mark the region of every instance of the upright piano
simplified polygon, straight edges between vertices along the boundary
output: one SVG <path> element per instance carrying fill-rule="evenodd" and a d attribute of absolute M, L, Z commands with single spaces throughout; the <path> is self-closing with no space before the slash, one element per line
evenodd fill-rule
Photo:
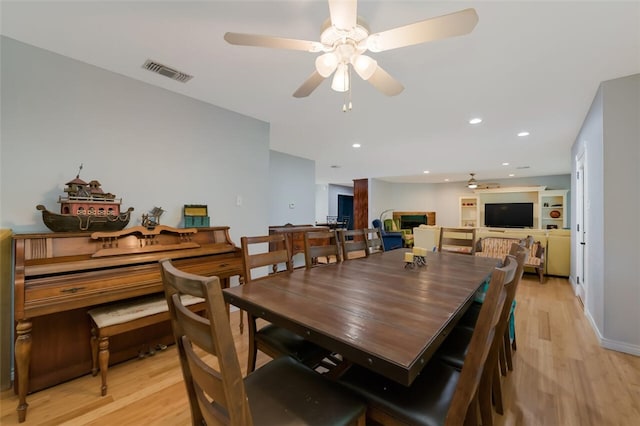
<path fill-rule="evenodd" d="M 20 423 L 26 419 L 26 394 L 89 373 L 91 369 L 90 329 L 87 311 L 95 306 L 163 291 L 158 260 L 169 257 L 179 269 L 196 274 L 219 277 L 223 286 L 228 287 L 231 276 L 241 276 L 243 271 L 241 250 L 230 240 L 229 227 L 216 227 L 183 229 L 158 226 L 153 229 L 135 227 L 111 233 L 39 233 L 14 235 L 14 318 L 16 325 L 15 355 L 16 361 L 15 389 L 19 396 L 18 414 Z M 141 349 L 152 345 L 173 343 L 169 321 L 114 337 L 110 346 L 112 364 L 135 357 Z"/>

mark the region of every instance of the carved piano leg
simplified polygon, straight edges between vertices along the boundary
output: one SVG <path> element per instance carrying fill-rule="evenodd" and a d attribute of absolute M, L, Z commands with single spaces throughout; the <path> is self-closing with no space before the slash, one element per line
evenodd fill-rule
<path fill-rule="evenodd" d="M 26 413 L 28 405 L 26 401 L 26 396 L 29 389 L 29 376 L 32 342 L 31 338 L 32 322 L 28 319 L 19 320 L 16 329 L 15 358 L 18 377 L 18 389 L 19 401 L 17 409 L 18 417 L 20 424 L 26 420 Z"/>
<path fill-rule="evenodd" d="M 100 337 L 99 342 L 99 351 L 98 355 L 99 359 L 99 366 L 101 374 L 101 395 L 106 397 L 107 391 L 107 374 L 109 359 L 109 337 Z"/>

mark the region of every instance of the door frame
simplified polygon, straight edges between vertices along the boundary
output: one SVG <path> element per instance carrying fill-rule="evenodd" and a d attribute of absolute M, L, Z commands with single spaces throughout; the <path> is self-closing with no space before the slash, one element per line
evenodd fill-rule
<path fill-rule="evenodd" d="M 586 259 L 588 259 L 588 238 L 587 234 L 588 212 L 589 200 L 588 202 L 587 181 L 588 177 L 587 170 L 587 156 L 586 149 L 581 149 L 575 157 L 576 173 L 576 223 L 575 228 L 576 232 L 575 245 L 576 260 L 575 281 L 575 293 L 581 301 L 586 310 L 589 291 L 588 282 L 588 269 L 586 266 Z"/>

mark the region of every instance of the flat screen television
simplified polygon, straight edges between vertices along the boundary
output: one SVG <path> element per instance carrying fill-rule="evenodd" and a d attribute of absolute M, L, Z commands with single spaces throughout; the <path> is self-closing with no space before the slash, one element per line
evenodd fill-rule
<path fill-rule="evenodd" d="M 526 202 L 524 203 L 487 203 L 484 205 L 485 217 L 485 226 L 490 227 L 517 228 L 528 228 L 533 227 L 534 218 L 533 215 L 533 202 Z"/>

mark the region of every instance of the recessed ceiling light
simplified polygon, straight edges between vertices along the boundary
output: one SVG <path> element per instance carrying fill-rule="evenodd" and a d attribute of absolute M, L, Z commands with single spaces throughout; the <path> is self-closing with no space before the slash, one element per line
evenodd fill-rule
<path fill-rule="evenodd" d="M 517 134 L 517 136 L 522 137 L 528 136 L 531 134 L 527 131 L 522 131 Z"/>
<path fill-rule="evenodd" d="M 428 170 L 423 171 L 424 174 L 428 174 L 431 172 Z"/>
<path fill-rule="evenodd" d="M 447 178 L 444 179 L 445 182 L 449 182 L 449 179 Z"/>
<path fill-rule="evenodd" d="M 507 162 L 503 162 L 502 164 L 503 166 L 507 166 L 511 163 Z"/>
<path fill-rule="evenodd" d="M 507 176 L 511 177 L 514 177 L 516 175 L 512 173 Z"/>
<path fill-rule="evenodd" d="M 478 117 L 474 118 L 473 118 L 469 120 L 469 124 L 478 124 L 482 122 L 482 119 Z"/>
<path fill-rule="evenodd" d="M 352 144 L 352 147 L 355 148 L 360 148 L 361 146 L 361 144 L 357 143 Z"/>

